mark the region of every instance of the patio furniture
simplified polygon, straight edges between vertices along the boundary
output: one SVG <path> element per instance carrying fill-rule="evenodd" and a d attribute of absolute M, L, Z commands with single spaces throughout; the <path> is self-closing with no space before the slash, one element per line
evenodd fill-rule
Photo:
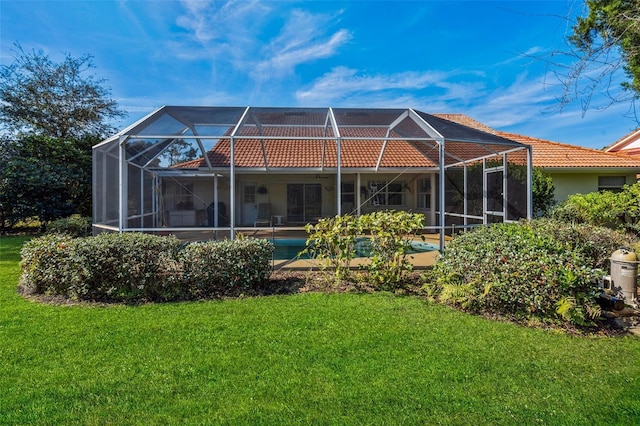
<path fill-rule="evenodd" d="M 261 226 L 267 226 L 272 227 L 271 204 L 269 203 L 259 203 L 258 208 L 257 217 L 254 223 L 254 227 Z"/>

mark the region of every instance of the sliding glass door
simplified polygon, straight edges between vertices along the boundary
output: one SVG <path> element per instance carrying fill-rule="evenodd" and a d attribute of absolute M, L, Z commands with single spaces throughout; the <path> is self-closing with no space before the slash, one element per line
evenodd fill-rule
<path fill-rule="evenodd" d="M 307 223 L 317 221 L 322 215 L 322 199 L 321 184 L 287 184 L 287 222 L 296 222 Z"/>

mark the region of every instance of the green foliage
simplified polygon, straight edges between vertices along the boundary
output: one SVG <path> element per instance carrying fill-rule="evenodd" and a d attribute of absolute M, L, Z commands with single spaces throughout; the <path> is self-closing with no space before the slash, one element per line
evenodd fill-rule
<path fill-rule="evenodd" d="M 181 243 L 174 237 L 163 237 L 139 233 L 102 233 L 95 237 L 77 239 L 75 249 L 86 271 L 87 278 L 80 289 L 73 296 L 83 299 L 94 300 L 111 300 L 131 302 L 146 300 L 170 300 L 176 298 L 181 292 L 175 288 L 178 283 L 171 279 L 170 269 L 174 255 Z"/>
<path fill-rule="evenodd" d="M 30 292 L 42 294 L 67 294 L 72 297 L 76 297 L 78 289 L 87 278 L 87 272 L 82 261 L 77 255 L 75 247 L 78 240 L 69 235 L 63 234 L 50 234 L 42 237 L 29 240 L 24 245 L 21 252 L 22 260 L 21 264 L 22 270 L 21 282 Z"/>
<path fill-rule="evenodd" d="M 50 234 L 29 241 L 22 250 L 23 286 L 32 293 L 61 295 L 75 299 L 88 300 L 130 302 L 175 300 L 215 296 L 242 291 L 262 283 L 270 272 L 269 262 L 274 246 L 266 241 L 253 239 L 189 244 L 185 246 L 175 237 L 164 237 L 135 233 L 104 233 L 94 237 L 74 238 L 66 234 Z"/>
<path fill-rule="evenodd" d="M 532 193 L 533 211 L 534 217 L 538 217 L 545 216 L 549 213 L 555 202 L 554 197 L 555 187 L 552 178 L 541 168 L 534 167 L 532 170 Z"/>
<path fill-rule="evenodd" d="M 318 259 L 323 269 L 332 268 L 335 272 L 336 283 L 338 283 L 342 280 L 349 280 L 351 276 L 350 268 L 351 262 L 356 257 L 356 245 L 362 235 L 362 223 L 357 217 L 350 215 L 343 215 L 329 218 L 323 218 L 319 219 L 316 225 L 307 224 L 305 230 L 309 235 L 304 253 L 308 253 L 310 257 Z"/>
<path fill-rule="evenodd" d="M 555 208 L 551 213 L 552 218 L 566 222 L 583 223 L 623 230 L 640 234 L 640 182 L 632 185 L 625 185 L 621 192 L 604 191 L 585 194 L 576 194 L 569 196 L 565 202 Z"/>
<path fill-rule="evenodd" d="M 67 54 L 61 63 L 55 63 L 46 55 L 41 52 L 25 52 L 19 44 L 15 44 L 13 63 L 0 67 L 0 123 L 14 135 L 33 134 L 62 139 L 83 137 L 85 135 L 105 135 L 113 129 L 108 123 L 113 119 L 122 117 L 126 114 L 118 109 L 117 102 L 110 98 L 110 91 L 105 85 L 105 80 L 85 73 L 93 67 L 91 55 L 74 58 Z"/>
<path fill-rule="evenodd" d="M 416 238 L 416 232 L 424 227 L 424 215 L 420 214 L 401 211 L 378 211 L 360 217 L 361 227 L 370 233 L 371 262 L 368 266 L 368 272 L 374 284 L 379 288 L 386 290 L 391 290 L 401 286 L 408 273 L 414 269 L 410 259 L 409 252 L 411 248 L 410 242 Z"/>
<path fill-rule="evenodd" d="M 590 70 L 589 65 L 597 67 L 600 71 L 600 77 L 589 76 L 589 86 L 594 88 L 594 78 L 608 80 L 610 75 L 621 68 L 626 72 L 629 81 L 624 82 L 622 86 L 636 95 L 640 94 L 640 27 L 638 23 L 640 19 L 640 10 L 636 1 L 614 0 L 586 0 L 588 10 L 586 15 L 578 18 L 572 29 L 573 33 L 568 39 L 582 55 L 580 60 L 574 68 L 579 74 L 586 74 Z M 575 71 L 572 75 L 576 79 Z"/>
<path fill-rule="evenodd" d="M 551 219 L 539 219 L 527 223 L 539 234 L 546 235 L 556 240 L 564 243 L 582 254 L 592 268 L 604 269 L 608 269 L 610 256 L 614 251 L 623 246 L 631 247 L 637 242 L 637 238 L 630 234 L 604 227 L 585 223 L 580 224 L 563 222 Z"/>
<path fill-rule="evenodd" d="M 89 236 L 92 231 L 92 219 L 88 217 L 73 216 L 68 218 L 60 219 L 54 221 L 48 224 L 47 229 L 48 233 L 68 234 L 74 237 L 82 237 Z"/>
<path fill-rule="evenodd" d="M 427 289 L 441 300 L 475 312 L 483 312 L 520 317 L 532 317 L 559 322 L 566 321 L 581 325 L 589 324 L 599 313 L 595 298 L 597 294 L 597 286 L 593 280 L 596 268 L 605 266 L 606 258 L 625 237 L 618 233 L 589 226 L 576 226 L 545 220 L 512 224 L 500 224 L 476 229 L 458 236 L 449 243 L 432 271 L 431 282 L 426 285 Z"/>
<path fill-rule="evenodd" d="M 228 240 L 212 242 L 201 242 L 188 244 L 178 255 L 178 262 L 182 267 L 185 286 L 190 296 L 198 298 L 233 294 L 237 295 L 261 284 L 269 277 L 271 270 L 270 260 L 273 254 L 274 246 L 270 241 L 246 238 L 234 241 Z"/>
<path fill-rule="evenodd" d="M 409 258 L 410 243 L 416 236 L 416 232 L 424 226 L 424 215 L 397 211 L 379 211 L 357 217 L 345 215 L 320 220 L 317 225 L 307 225 L 306 229 L 309 234 L 306 251 L 310 256 L 321 260 L 323 268 L 332 267 L 335 271 L 336 282 L 351 279 L 350 265 L 356 254 L 356 245 L 367 243 L 370 254 L 370 263 L 360 266 L 367 271 L 372 281 L 378 288 L 388 290 L 398 288 L 412 268 Z"/>
<path fill-rule="evenodd" d="M 44 230 L 48 222 L 76 214 L 87 216 L 91 215 L 91 145 L 97 142 L 97 138 L 89 137 L 74 139 L 59 139 L 43 136 L 27 136 L 14 140 L 0 139 L 0 227 L 11 226 L 18 222 L 37 216 Z"/>

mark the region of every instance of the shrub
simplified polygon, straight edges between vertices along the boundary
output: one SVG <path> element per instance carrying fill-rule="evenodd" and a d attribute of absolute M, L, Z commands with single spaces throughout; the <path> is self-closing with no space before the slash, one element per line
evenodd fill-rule
<path fill-rule="evenodd" d="M 89 271 L 87 279 L 78 293 L 81 298 L 95 300 L 112 300 L 132 302 L 146 300 L 170 300 L 179 298 L 181 294 L 179 281 L 171 277 L 172 260 L 181 244 L 176 237 L 164 237 L 139 233 L 102 233 L 95 237 L 79 239 L 76 248 L 77 253 L 84 261 Z"/>
<path fill-rule="evenodd" d="M 532 191 L 533 213 L 535 217 L 540 217 L 548 215 L 554 204 L 555 194 L 554 196 L 555 188 L 552 178 L 548 175 L 544 169 L 536 167 L 532 168 Z"/>
<path fill-rule="evenodd" d="M 92 231 L 92 225 L 91 218 L 87 217 L 74 217 L 76 216 L 68 218 L 55 220 L 47 225 L 47 233 L 54 233 L 67 234 L 76 237 L 82 237 L 89 236 Z"/>
<path fill-rule="evenodd" d="M 365 236 L 371 259 L 369 264 L 362 265 L 361 268 L 367 271 L 374 285 L 382 290 L 392 290 L 401 286 L 405 277 L 413 269 L 409 259 L 410 243 L 416 236 L 416 231 L 424 227 L 424 215 L 399 211 L 379 211 L 357 217 L 345 215 L 320 220 L 317 225 L 307 225 L 306 231 L 310 234 L 305 252 L 320 260 L 323 268 L 332 267 L 335 271 L 336 283 L 350 279 L 350 263 L 356 255 L 357 247 Z"/>
<path fill-rule="evenodd" d="M 396 289 L 401 286 L 408 273 L 414 270 L 409 255 L 411 248 L 411 242 L 416 236 L 417 230 L 424 227 L 424 215 L 399 211 L 380 211 L 360 216 L 362 227 L 370 232 L 371 261 L 368 267 L 368 271 L 372 280 L 377 287 L 386 290 Z"/>
<path fill-rule="evenodd" d="M 307 224 L 305 229 L 309 236 L 306 243 L 306 248 L 303 252 L 308 253 L 310 257 L 318 259 L 323 270 L 329 267 L 334 269 L 337 284 L 342 280 L 348 280 L 350 277 L 350 267 L 351 261 L 356 257 L 356 247 L 359 239 L 362 233 L 362 223 L 357 217 L 350 215 L 343 215 L 329 218 L 320 218 L 316 225 Z"/>
<path fill-rule="evenodd" d="M 600 312 L 595 300 L 598 290 L 593 280 L 594 269 L 606 254 L 594 248 L 601 243 L 614 248 L 619 243 L 620 234 L 592 227 L 578 227 L 550 221 L 534 221 L 515 224 L 500 224 L 476 229 L 458 236 L 449 243 L 434 267 L 431 276 L 432 282 L 426 284 L 425 288 L 441 300 L 474 312 L 482 312 L 521 317 L 533 317 L 560 322 L 565 321 L 582 325 L 590 323 Z"/>
<path fill-rule="evenodd" d="M 249 239 L 245 240 L 199 243 L 184 245 L 176 238 L 134 233 L 115 234 L 104 233 L 94 237 L 74 238 L 66 234 L 52 234 L 30 240 L 22 249 L 22 284 L 30 293 L 55 294 L 76 299 L 135 303 L 145 301 L 162 301 L 214 296 L 225 294 L 236 294 L 263 283 L 270 273 L 270 261 L 273 251 L 273 244 L 264 240 Z"/>
<path fill-rule="evenodd" d="M 547 219 L 539 219 L 530 222 L 530 224 L 539 234 L 546 234 L 550 236 L 554 239 L 565 243 L 582 254 L 593 268 L 607 269 L 609 266 L 609 259 L 612 253 L 619 248 L 625 246 L 631 247 L 635 244 L 637 240 L 635 236 L 608 228 L 585 223 L 575 224 Z"/>
<path fill-rule="evenodd" d="M 239 294 L 250 289 L 255 288 L 266 280 L 271 270 L 270 262 L 274 249 L 274 244 L 266 240 L 250 239 L 229 240 L 192 243 L 185 246 L 179 253 L 178 260 L 183 268 L 183 277 L 187 291 L 193 297 L 203 297 L 218 296 L 226 294 Z"/>
<path fill-rule="evenodd" d="M 585 223 L 600 226 L 605 226 L 614 228 L 619 225 L 619 217 L 621 213 L 618 194 L 608 191 L 594 192 L 586 194 L 574 194 L 568 197 L 566 201 L 552 210 L 551 215 L 552 218 L 560 221 L 576 223 Z"/>
<path fill-rule="evenodd" d="M 551 217 L 557 220 L 576 223 L 583 223 L 628 231 L 640 236 L 640 182 L 632 185 L 625 185 L 621 192 L 616 193 L 609 191 L 594 192 L 586 194 L 573 194 L 565 202 L 553 209 Z"/>
<path fill-rule="evenodd" d="M 21 264 L 22 270 L 21 285 L 30 293 L 61 295 L 70 295 L 87 279 L 87 273 L 82 260 L 76 253 L 75 248 L 77 240 L 68 234 L 50 234 L 27 241 L 21 251 Z"/>

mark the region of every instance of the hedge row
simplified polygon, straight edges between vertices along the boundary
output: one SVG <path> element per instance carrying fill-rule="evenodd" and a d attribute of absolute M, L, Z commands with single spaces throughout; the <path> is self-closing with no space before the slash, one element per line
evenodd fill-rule
<path fill-rule="evenodd" d="M 29 293 L 59 295 L 80 300 L 107 301 L 134 303 L 146 301 L 163 301 L 205 298 L 239 294 L 261 285 L 269 276 L 273 244 L 265 240 L 249 239 L 183 244 L 174 237 L 164 237 L 135 233 L 112 234 L 105 233 L 94 237 L 76 238 L 63 234 L 52 234 L 31 240 L 25 244 L 22 250 L 22 285 Z"/>

